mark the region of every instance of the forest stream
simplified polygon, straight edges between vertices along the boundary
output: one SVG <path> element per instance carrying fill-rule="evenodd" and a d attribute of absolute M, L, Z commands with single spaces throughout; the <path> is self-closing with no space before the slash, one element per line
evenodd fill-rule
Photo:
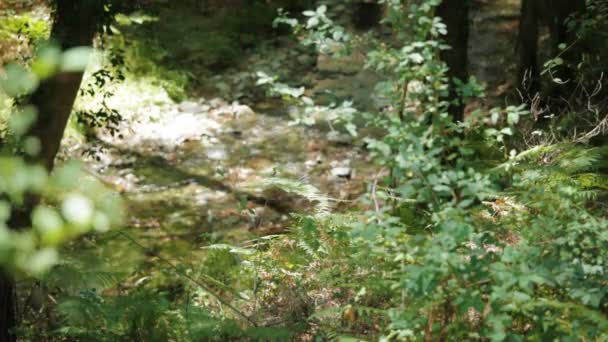
<path fill-rule="evenodd" d="M 608 95 L 608 2 L 604 0 L 285 0 L 0 0 L 0 342 L 35 341 L 305 341 L 608 341 Z"/>
<path fill-rule="evenodd" d="M 282 233 L 290 229 L 291 215 L 311 213 L 319 203 L 311 203 L 296 192 L 290 193 L 268 182 L 269 178 L 312 185 L 315 192 L 326 199 L 333 209 L 346 210 L 362 205 L 354 201 L 365 192 L 371 180 L 381 177 L 361 141 L 346 133 L 324 127 L 293 126 L 287 105 L 276 99 L 260 98 L 258 102 L 241 102 L 214 94 L 204 97 L 195 95 L 180 103 L 174 103 L 165 95 L 159 99 L 147 99 L 144 89 L 131 112 L 122 113 L 127 117 L 120 130 L 121 139 L 105 133 L 100 141 L 68 148 L 70 155 L 77 156 L 93 148 L 96 158 L 87 158 L 87 168 L 121 192 L 127 203 L 128 233 L 142 245 L 134 248 L 118 248 L 113 244 L 103 244 L 116 257 L 116 251 L 123 251 L 126 255 L 117 257 L 117 267 L 127 259 L 129 267 L 137 267 L 135 260 L 146 262 L 158 255 L 177 260 L 182 264 L 196 262 L 198 251 L 210 244 L 224 242 L 242 244 L 256 237 Z M 297 75 L 315 86 L 306 92 L 313 96 L 324 95 L 328 89 L 368 108 L 382 101 L 372 98 L 375 76 L 363 68 L 362 58 L 355 54 L 337 61 L 320 58 L 312 65 L 313 55 L 302 57 L 302 51 L 289 45 L 251 54 L 240 65 L 212 78 L 216 82 L 227 82 L 236 77 L 254 74 L 255 70 L 248 69 L 264 60 L 279 61 L 293 60 L 301 71 Z M 511 81 L 503 70 L 515 68 L 508 62 L 514 54 L 517 24 L 518 1 L 497 1 L 479 6 L 472 14 L 471 73 L 495 92 L 486 97 L 487 103 L 471 104 L 473 108 L 500 104 Z M 242 88 L 240 92 L 260 92 L 259 88 Z M 119 237 L 115 243 L 125 245 L 134 244 Z M 130 101 L 117 96 L 116 103 Z"/>

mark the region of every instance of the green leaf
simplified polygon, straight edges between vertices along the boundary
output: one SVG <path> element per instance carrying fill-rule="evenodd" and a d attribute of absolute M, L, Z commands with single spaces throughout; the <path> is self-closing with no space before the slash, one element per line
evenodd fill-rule
<path fill-rule="evenodd" d="M 46 245 L 56 245 L 63 241 L 65 237 L 65 234 L 63 228 L 64 223 L 60 215 L 53 209 L 48 207 L 40 206 L 34 209 L 32 216 L 32 223 L 35 229 L 37 230 L 41 237 L 42 242 Z"/>
<path fill-rule="evenodd" d="M 58 252 L 54 249 L 50 248 L 46 248 L 36 252 L 27 259 L 27 268 L 32 274 L 37 275 L 41 275 L 49 270 L 52 266 L 58 262 L 59 258 Z"/>
<path fill-rule="evenodd" d="M 349 134 L 355 137 L 357 137 L 358 133 L 357 132 L 357 127 L 355 124 L 351 123 L 347 123 L 345 126 L 345 128 Z"/>
<path fill-rule="evenodd" d="M 518 112 L 509 112 L 507 116 L 507 123 L 510 125 L 514 125 L 518 123 L 519 121 L 520 116 Z"/>
<path fill-rule="evenodd" d="M 94 49 L 89 47 L 76 47 L 65 51 L 62 57 L 61 62 L 61 70 L 68 72 L 82 72 L 86 69 L 88 65 L 91 60 L 94 53 Z"/>
<path fill-rule="evenodd" d="M 94 211 L 93 203 L 86 197 L 82 195 L 74 193 L 67 196 L 62 205 L 62 212 L 64 216 L 68 221 L 77 225 L 82 226 L 88 225 L 91 221 L 93 217 Z"/>
<path fill-rule="evenodd" d="M 32 71 L 42 80 L 51 77 L 57 70 L 59 66 L 61 59 L 61 49 L 54 45 L 47 45 L 39 48 L 37 55 L 32 65 Z"/>
<path fill-rule="evenodd" d="M 307 22 L 307 28 L 312 28 L 316 27 L 319 23 L 319 19 L 316 17 L 311 17 Z"/>
<path fill-rule="evenodd" d="M 22 95 L 31 93 L 39 86 L 39 80 L 34 73 L 17 64 L 10 64 L 5 67 L 5 77 L 0 78 L 0 87 L 8 96 L 15 97 Z"/>
<path fill-rule="evenodd" d="M 31 106 L 27 106 L 20 111 L 15 113 L 10 117 L 9 124 L 9 130 L 18 137 L 22 137 L 35 122 L 38 114 L 36 108 Z"/>

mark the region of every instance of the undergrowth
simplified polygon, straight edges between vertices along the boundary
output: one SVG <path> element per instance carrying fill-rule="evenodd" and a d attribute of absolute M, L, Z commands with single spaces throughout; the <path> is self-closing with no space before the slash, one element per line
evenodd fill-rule
<path fill-rule="evenodd" d="M 367 125 L 384 133 L 364 140 L 378 168 L 380 178 L 369 183 L 369 191 L 360 201 L 364 209 L 332 214 L 331 201 L 309 185 L 285 179 L 266 179 L 261 186 L 274 186 L 303 197 L 318 205 L 309 215 L 298 215 L 288 234 L 262 237 L 234 246 L 219 244 L 206 247 L 195 264 L 177 264 L 150 251 L 123 231 L 130 244 L 153 257 L 161 269 L 155 283 L 144 277 L 126 282 L 129 289 L 115 286 L 120 276 L 98 272 L 89 280 L 68 276 L 69 268 L 56 267 L 47 280 L 66 279 L 75 283 L 93 283 L 100 288 L 64 292 L 59 298 L 56 313 L 63 323 L 52 333 L 59 338 L 93 341 L 134 340 L 156 341 L 177 340 L 304 340 L 309 341 L 342 340 L 420 341 L 451 340 L 501 341 L 608 340 L 608 224 L 604 202 L 608 189 L 606 148 L 580 134 L 540 134 L 521 129 L 535 125 L 530 106 L 517 105 L 472 113 L 462 122 L 454 122 L 448 113 L 446 65 L 438 59 L 446 27 L 433 13 L 440 0 L 416 0 L 405 5 L 400 1 L 386 1 L 387 19 L 403 46 L 380 45 L 367 55 L 367 67 L 386 79 L 377 91 L 392 103 L 383 112 L 366 115 Z M 126 18 L 119 29 L 141 41 L 116 40 L 112 43 L 126 50 L 126 64 L 139 67 L 130 72 L 155 75 L 171 80 L 180 90 L 192 76 L 173 69 L 187 55 L 186 63 L 210 67 L 238 58 L 238 46 L 255 43 L 243 31 L 266 15 L 250 17 L 254 23 L 226 21 L 228 34 L 213 36 L 214 20 L 193 17 L 202 36 L 185 36 L 180 42 L 161 37 L 169 32 L 152 33 L 146 23 L 156 19 Z M 345 39 L 333 25 L 325 6 L 304 13 L 305 23 L 283 17 L 310 45 L 338 50 Z M 483 97 L 483 91 L 474 80 L 458 80 L 472 97 Z M 159 19 L 162 28 L 173 26 L 191 33 L 194 22 L 171 23 Z M 315 104 L 297 93 L 297 105 L 306 108 Z M 523 137 L 535 142 L 527 145 L 517 141 Z M 159 42 L 171 42 L 177 45 L 161 46 Z M 156 15 L 163 19 L 162 7 Z M 357 127 L 347 127 L 355 135 Z M 155 69 L 159 63 L 168 69 Z M 353 115 L 351 105 L 345 113 Z"/>

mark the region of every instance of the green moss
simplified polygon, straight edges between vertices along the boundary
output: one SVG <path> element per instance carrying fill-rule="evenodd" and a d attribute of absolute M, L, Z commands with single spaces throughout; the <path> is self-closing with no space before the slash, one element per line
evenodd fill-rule
<path fill-rule="evenodd" d="M 4 16 L 0 16 L 0 40 L 9 39 L 17 34 L 22 34 L 34 41 L 46 38 L 50 33 L 50 26 L 48 22 L 42 20 L 36 19 L 29 15 L 25 14 L 26 15 Z"/>
<path fill-rule="evenodd" d="M 236 65 L 243 56 L 246 49 L 257 46 L 261 38 L 273 33 L 272 22 L 277 12 L 277 6 L 253 1 L 241 8 L 226 8 L 210 15 L 194 9 L 187 3 L 172 3 L 171 6 L 153 5 L 146 7 L 144 12 L 140 11 L 129 14 L 122 14 L 118 16 L 115 30 L 118 34 L 107 39 L 109 48 L 123 51 L 127 68 L 133 76 L 150 78 L 154 80 L 154 84 L 163 87 L 174 101 L 179 101 L 206 76 L 220 69 Z"/>

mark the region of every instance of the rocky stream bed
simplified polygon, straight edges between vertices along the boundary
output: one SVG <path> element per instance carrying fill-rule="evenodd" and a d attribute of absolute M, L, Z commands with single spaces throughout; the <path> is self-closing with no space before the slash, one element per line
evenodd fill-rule
<path fill-rule="evenodd" d="M 259 96 L 261 91 L 253 86 L 255 71 L 259 69 L 274 70 L 279 74 L 292 75 L 293 85 L 306 85 L 308 97 L 323 97 L 330 89 L 337 98 L 353 100 L 356 106 L 370 111 L 382 105 L 381 100 L 373 98 L 373 88 L 378 77 L 363 69 L 363 56 L 357 53 L 337 61 L 315 55 L 306 49 L 286 45 L 265 52 L 250 54 L 241 64 L 207 80 L 216 91 L 196 93 L 186 100 L 176 103 L 165 94 L 151 93 L 146 90 L 117 96 L 111 101 L 123 106 L 121 113 L 124 118 L 117 135 L 99 134 L 98 139 L 88 143 L 66 143 L 62 155 L 80 158 L 85 151 L 94 151 L 94 157 L 85 157 L 86 169 L 123 194 L 127 207 L 126 231 L 145 248 L 138 248 L 128 241 L 116 240 L 115 244 L 105 244 L 108 255 L 120 252 L 120 260 L 148 262 L 161 254 L 184 262 L 195 260 L 196 253 L 209 244 L 223 242 L 241 244 L 256 236 L 285 233 L 291 226 L 293 215 L 313 212 L 316 205 L 294 191 L 286 191 L 286 184 L 297 183 L 327 199 L 333 210 L 345 210 L 358 204 L 354 201 L 366 191 L 368 183 L 377 178 L 379 170 L 373 164 L 361 140 L 352 138 L 346 133 L 321 127 L 293 126 L 288 106 L 280 101 Z M 489 2 L 473 13 L 472 41 L 485 43 L 471 47 L 471 54 L 485 56 L 471 60 L 488 62 L 470 66 L 471 72 L 483 83 L 498 91 L 490 95 L 489 104 L 475 104 L 482 106 L 497 103 L 502 94 L 499 89 L 510 82 L 495 69 L 504 66 L 492 57 L 501 56 L 503 63 L 514 50 L 517 1 Z M 503 37 L 503 41 L 483 37 Z M 127 248 L 115 249 L 117 243 Z M 124 102 L 132 104 L 125 109 Z"/>

